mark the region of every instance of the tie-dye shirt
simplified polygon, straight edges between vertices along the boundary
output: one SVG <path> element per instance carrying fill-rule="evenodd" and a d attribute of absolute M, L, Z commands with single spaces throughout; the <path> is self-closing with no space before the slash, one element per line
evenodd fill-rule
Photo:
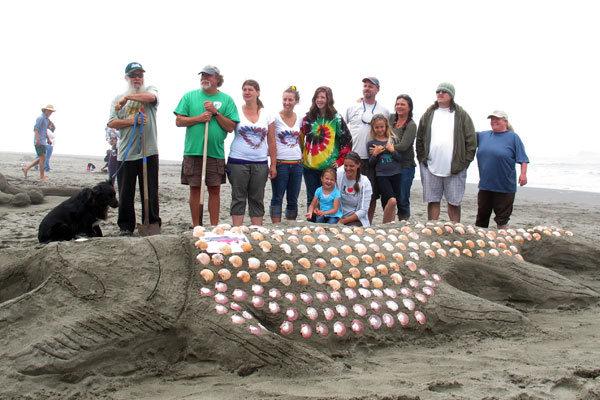
<path fill-rule="evenodd" d="M 302 121 L 300 138 L 300 142 L 302 147 L 303 163 L 305 168 L 317 170 L 323 170 L 330 167 L 337 167 L 343 164 L 345 154 L 352 150 L 352 137 L 343 119 L 340 114 L 336 114 L 332 120 L 328 120 L 324 117 L 319 115 L 316 120 L 313 121 L 308 112 Z"/>

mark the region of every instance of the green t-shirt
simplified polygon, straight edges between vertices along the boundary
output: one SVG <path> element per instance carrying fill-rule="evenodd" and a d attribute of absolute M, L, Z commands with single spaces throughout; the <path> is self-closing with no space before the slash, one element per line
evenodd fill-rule
<path fill-rule="evenodd" d="M 212 95 L 206 94 L 201 88 L 187 93 L 183 96 L 173 113 L 189 117 L 193 117 L 201 114 L 206 111 L 204 105 L 204 101 L 211 101 L 222 115 L 235 122 L 239 122 L 239 117 L 236 105 L 230 96 L 220 91 Z M 207 149 L 207 155 L 212 158 L 225 159 L 224 147 L 224 143 L 227 133 L 218 123 L 214 117 L 209 121 L 209 129 Z M 205 127 L 205 123 L 199 123 L 186 128 L 186 133 L 184 149 L 184 155 L 203 155 L 203 146 Z"/>

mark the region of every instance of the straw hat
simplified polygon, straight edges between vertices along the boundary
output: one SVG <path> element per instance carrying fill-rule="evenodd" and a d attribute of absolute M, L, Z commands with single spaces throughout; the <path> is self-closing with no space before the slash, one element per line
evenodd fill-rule
<path fill-rule="evenodd" d="M 46 109 L 47 110 L 54 112 L 57 110 L 54 108 L 52 104 L 49 104 L 45 107 L 44 107 L 41 109 L 43 113 Z"/>

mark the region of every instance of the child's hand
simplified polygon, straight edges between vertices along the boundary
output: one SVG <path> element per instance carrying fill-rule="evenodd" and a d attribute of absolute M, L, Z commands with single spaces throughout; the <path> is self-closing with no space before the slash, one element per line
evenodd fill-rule
<path fill-rule="evenodd" d="M 323 216 L 324 214 L 324 212 L 318 209 L 316 209 L 312 212 L 316 215 L 319 216 Z"/>
<path fill-rule="evenodd" d="M 306 213 L 305 216 L 305 217 L 307 220 L 311 220 L 312 218 L 312 213 L 308 212 L 310 213 Z"/>
<path fill-rule="evenodd" d="M 391 153 L 393 153 L 395 150 L 394 145 L 390 143 L 388 143 L 385 147 L 385 149 Z"/>

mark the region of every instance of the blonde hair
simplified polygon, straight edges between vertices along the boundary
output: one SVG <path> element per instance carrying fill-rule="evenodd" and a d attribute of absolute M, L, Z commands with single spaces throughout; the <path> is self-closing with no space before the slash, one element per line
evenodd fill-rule
<path fill-rule="evenodd" d="M 333 175 L 334 180 L 337 181 L 337 172 L 335 168 L 329 167 L 322 171 L 321 175 L 321 179 L 328 173 Z"/>
<path fill-rule="evenodd" d="M 371 122 L 370 135 L 371 140 L 376 140 L 376 135 L 374 131 L 374 126 L 375 122 L 381 120 L 385 121 L 386 127 L 386 131 L 385 133 L 388 140 L 387 141 L 388 144 L 392 144 L 394 141 L 394 134 L 389 123 L 388 119 L 386 118 L 384 114 L 375 114 L 372 118 Z"/>

